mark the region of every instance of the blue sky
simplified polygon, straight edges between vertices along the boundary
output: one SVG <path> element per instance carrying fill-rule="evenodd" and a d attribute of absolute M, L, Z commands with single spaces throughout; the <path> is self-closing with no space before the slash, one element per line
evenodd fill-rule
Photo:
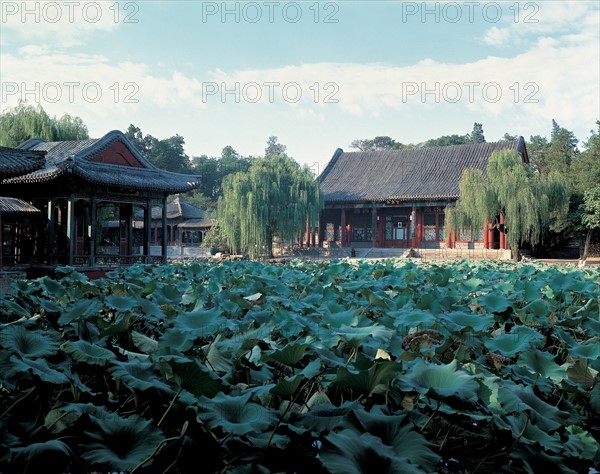
<path fill-rule="evenodd" d="M 80 115 L 95 138 L 113 129 L 125 129 L 131 123 L 159 139 L 178 133 L 185 138 L 187 155 L 217 155 L 228 144 L 244 155 L 262 154 L 267 137 L 276 134 L 292 156 L 320 171 L 338 146 L 347 150 L 352 139 L 388 135 L 403 143 L 415 143 L 446 134 L 470 132 L 475 121 L 483 124 L 487 141 L 499 140 L 504 133 L 549 136 L 553 118 L 584 141 L 600 116 L 600 13 L 598 1 L 478 2 L 406 2 L 392 1 L 288 2 L 110 1 L 88 2 L 3 2 L 1 6 L 1 109 L 15 105 L 20 98 L 39 103 L 50 113 Z"/>

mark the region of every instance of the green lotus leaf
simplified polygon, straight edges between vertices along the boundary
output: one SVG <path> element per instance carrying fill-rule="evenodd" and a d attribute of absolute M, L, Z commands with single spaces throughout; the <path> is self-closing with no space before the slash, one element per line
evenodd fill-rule
<path fill-rule="evenodd" d="M 56 336 L 53 331 L 47 331 L 29 330 L 21 325 L 12 325 L 0 332 L 0 345 L 10 351 L 18 354 L 24 357 L 35 358 L 46 357 L 57 353 L 59 346 Z"/>
<path fill-rule="evenodd" d="M 572 358 L 580 358 L 592 360 L 597 360 L 600 356 L 600 338 L 595 337 L 584 343 L 576 344 L 570 349 L 569 354 Z"/>
<path fill-rule="evenodd" d="M 175 285 L 163 285 L 156 288 L 152 291 L 152 299 L 155 303 L 159 305 L 172 304 L 177 304 L 181 302 L 182 297 L 182 293 L 179 288 Z"/>
<path fill-rule="evenodd" d="M 378 324 L 373 324 L 365 327 L 351 327 L 343 325 L 333 331 L 340 337 L 351 344 L 358 345 L 362 343 L 370 337 L 379 342 L 388 341 L 394 335 L 392 330 Z"/>
<path fill-rule="evenodd" d="M 446 365 L 427 364 L 420 359 L 405 374 L 399 376 L 397 385 L 400 390 L 405 392 L 416 391 L 425 394 L 436 394 L 441 397 L 457 397 L 463 400 L 474 401 L 478 398 L 478 393 L 479 385 L 475 377 L 464 370 L 457 367 L 457 361 L 455 360 Z"/>
<path fill-rule="evenodd" d="M 401 310 L 389 313 L 394 319 L 394 325 L 400 330 L 405 330 L 412 327 L 418 327 L 422 329 L 428 329 L 437 322 L 437 318 L 431 312 L 424 310 L 413 309 L 411 310 Z"/>
<path fill-rule="evenodd" d="M 536 395 L 530 386 L 525 387 L 518 385 L 511 385 L 505 384 L 499 389 L 498 400 L 507 412 L 522 413 L 527 413 L 535 424 L 541 429 L 547 432 L 554 430 L 562 426 L 568 421 L 570 417 L 569 413 L 560 410 L 554 406 L 547 403 Z"/>
<path fill-rule="evenodd" d="M 268 358 L 275 360 L 285 365 L 292 366 L 298 363 L 304 356 L 308 347 L 308 344 L 287 344 L 283 349 L 275 351 L 267 355 Z"/>
<path fill-rule="evenodd" d="M 284 377 L 278 380 L 276 386 L 271 389 L 271 393 L 275 395 L 283 396 L 285 397 L 294 395 L 298 389 L 302 381 L 305 380 L 305 377 L 301 375 L 296 375 L 291 377 Z"/>
<path fill-rule="evenodd" d="M 69 446 L 62 441 L 58 440 L 47 440 L 49 441 L 33 443 L 22 447 L 13 447 L 12 449 L 17 466 L 22 463 L 25 472 L 46 472 L 50 466 L 53 472 L 61 472 L 61 469 L 67 468 L 68 463 L 73 457 L 73 453 Z"/>
<path fill-rule="evenodd" d="M 533 349 L 523 353 L 519 357 L 517 364 L 526 368 L 530 371 L 538 374 L 543 377 L 547 377 L 558 383 L 564 379 L 567 375 L 565 369 L 554 362 L 555 356 L 547 352 L 543 352 L 537 349 Z"/>
<path fill-rule="evenodd" d="M 71 355 L 72 358 L 77 361 L 95 365 L 105 366 L 109 362 L 117 358 L 112 351 L 107 349 L 83 340 L 79 340 L 77 341 L 69 341 L 63 344 L 63 350 Z"/>
<path fill-rule="evenodd" d="M 220 428 L 225 432 L 234 434 L 240 436 L 249 433 L 260 433 L 266 430 L 273 422 L 274 418 L 270 410 L 257 403 L 251 402 L 251 393 L 238 396 L 229 396 L 221 392 L 211 399 L 204 397 L 200 398 L 201 411 L 198 413 L 198 417 L 211 429 Z"/>
<path fill-rule="evenodd" d="M 58 320 L 58 324 L 65 325 L 71 322 L 85 320 L 93 316 L 99 316 L 99 313 L 102 308 L 102 302 L 97 299 L 92 300 L 86 299 L 80 299 L 75 302 L 62 311 Z"/>
<path fill-rule="evenodd" d="M 459 311 L 452 312 L 440 315 L 440 319 L 444 321 L 444 325 L 452 332 L 461 332 L 468 328 L 472 329 L 476 332 L 484 331 L 494 324 L 494 317 L 491 315 L 468 313 Z"/>
<path fill-rule="evenodd" d="M 197 310 L 192 312 L 179 315 L 175 321 L 175 328 L 195 338 L 211 336 L 221 331 L 221 324 L 223 320 L 221 311 L 217 309 L 211 309 L 209 310 Z"/>
<path fill-rule="evenodd" d="M 164 438 L 161 431 L 151 426 L 152 422 L 135 415 L 125 418 L 112 414 L 103 417 L 90 416 L 95 428 L 85 432 L 86 438 L 81 444 L 83 458 L 93 466 L 100 466 L 119 471 L 129 471 L 152 455 Z"/>
<path fill-rule="evenodd" d="M 157 351 L 159 346 L 158 341 L 141 333 L 137 331 L 131 331 L 131 338 L 133 343 L 138 349 L 146 354 L 151 354 Z"/>
<path fill-rule="evenodd" d="M 100 337 L 104 337 L 108 335 L 113 335 L 123 333 L 128 331 L 131 325 L 132 319 L 132 312 L 122 312 L 117 315 L 115 322 L 107 327 L 100 333 Z"/>
<path fill-rule="evenodd" d="M 182 358 L 170 357 L 161 357 L 161 367 L 165 375 L 166 379 L 173 382 L 183 389 L 187 390 L 197 396 L 213 397 L 222 390 L 222 386 L 219 380 L 212 373 L 203 369 L 197 361 Z"/>
<path fill-rule="evenodd" d="M 360 434 L 353 430 L 347 429 L 337 433 L 331 433 L 326 437 L 320 450 L 319 457 L 326 469 L 333 474 L 363 474 L 368 473 L 391 474 L 407 472 L 418 473 L 425 473 L 417 467 L 399 458 L 391 447 L 386 445 L 378 438 L 368 433 Z"/>
<path fill-rule="evenodd" d="M 72 403 L 50 410 L 44 419 L 44 427 L 54 433 L 59 433 L 70 428 L 80 419 L 83 414 L 92 414 L 98 416 L 105 416 L 109 413 L 101 406 L 97 406 L 91 403 L 84 404 L 78 403 Z"/>
<path fill-rule="evenodd" d="M 307 364 L 306 367 L 299 373 L 308 379 L 312 379 L 320 373 L 322 369 L 322 363 L 320 359 L 315 359 Z"/>
<path fill-rule="evenodd" d="M 69 382 L 69 378 L 64 373 L 50 367 L 45 359 L 35 359 L 21 358 L 15 355 L 10 358 L 13 370 L 18 373 L 26 373 L 30 372 L 41 380 L 53 384 L 63 384 Z"/>
<path fill-rule="evenodd" d="M 2 314 L 7 315 L 14 315 L 23 318 L 27 318 L 27 319 L 31 318 L 31 313 L 17 303 L 3 297 L 0 301 L 0 307 L 2 310 Z"/>
<path fill-rule="evenodd" d="M 495 423 L 499 428 L 510 431 L 514 439 L 519 439 L 520 442 L 530 445 L 540 445 L 543 449 L 557 453 L 561 452 L 563 448 L 563 443 L 557 434 L 550 435 L 545 431 L 541 429 L 535 424 L 528 421 L 527 417 L 523 412 L 514 416 L 506 416 L 501 418 L 496 418 Z"/>
<path fill-rule="evenodd" d="M 440 457 L 431 450 L 436 446 L 427 441 L 424 436 L 412 429 L 413 425 L 405 414 L 401 415 L 389 415 L 384 413 L 380 407 L 375 406 L 370 413 L 361 409 L 353 412 L 353 416 L 357 421 L 356 427 L 361 431 L 367 432 L 380 438 L 384 444 L 392 447 L 395 453 L 401 460 L 418 466 L 428 473 L 436 470 Z"/>
<path fill-rule="evenodd" d="M 357 393 L 368 395 L 385 389 L 387 385 L 402 369 L 402 364 L 394 361 L 383 360 L 374 363 L 370 368 L 361 370 L 357 372 L 348 370 L 346 367 L 339 367 L 332 385 L 352 390 Z"/>
<path fill-rule="evenodd" d="M 40 279 L 40 287 L 45 291 L 47 295 L 51 295 L 55 299 L 61 300 L 68 294 L 67 290 L 68 288 L 64 286 L 59 282 L 49 277 L 44 277 Z"/>
<path fill-rule="evenodd" d="M 534 329 L 522 326 L 514 326 L 509 333 L 503 334 L 484 340 L 485 346 L 492 352 L 499 353 L 507 357 L 514 357 L 517 353 L 529 350 L 532 347 L 538 346 L 544 342 L 544 336 Z"/>
<path fill-rule="evenodd" d="M 512 301 L 503 294 L 493 293 L 488 293 L 488 294 L 481 296 L 477 298 L 477 302 L 487 311 L 491 313 L 501 313 L 505 312 L 508 308 L 512 306 Z"/>
<path fill-rule="evenodd" d="M 566 428 L 566 432 L 568 433 L 568 440 L 564 445 L 566 453 L 570 456 L 577 459 L 582 459 L 593 460 L 600 449 L 597 441 L 590 433 L 575 425 L 571 425 Z"/>
<path fill-rule="evenodd" d="M 193 335 L 176 328 L 172 328 L 165 331 L 158 341 L 159 347 L 159 351 L 169 353 L 173 350 L 183 353 L 187 351 L 193 347 L 195 338 Z"/>
<path fill-rule="evenodd" d="M 133 297 L 124 296 L 117 294 L 111 294 L 105 298 L 105 302 L 109 307 L 118 311 L 125 312 L 132 311 L 137 305 L 137 300 Z"/>
<path fill-rule="evenodd" d="M 484 286 L 486 282 L 482 279 L 478 278 L 468 278 L 462 281 L 462 285 L 470 291 L 473 291 L 480 287 Z"/>
<path fill-rule="evenodd" d="M 319 404 L 312 407 L 311 410 L 304 414 L 298 415 L 294 418 L 295 423 L 317 433 L 325 433 L 339 427 L 347 415 L 353 411 L 361 408 L 360 404 L 356 402 L 345 402 L 339 407 L 326 403 Z"/>
<path fill-rule="evenodd" d="M 574 382 L 581 385 L 586 389 L 591 389 L 595 382 L 598 372 L 590 367 L 588 361 L 585 359 L 577 359 L 572 363 L 567 363 L 562 366 L 566 369 L 566 373 L 569 379 Z"/>
<path fill-rule="evenodd" d="M 156 389 L 171 392 L 171 388 L 160 378 L 160 373 L 156 371 L 154 363 L 150 361 L 144 361 L 137 359 L 133 359 L 127 362 L 113 361 L 109 371 L 115 379 L 122 381 L 126 385 L 133 390 L 139 390 L 143 391 L 151 389 Z"/>
<path fill-rule="evenodd" d="M 520 309 L 516 311 L 519 316 L 524 323 L 533 326 L 545 326 L 549 324 L 548 317 L 554 312 L 554 307 L 547 301 L 543 299 L 537 299 Z"/>
<path fill-rule="evenodd" d="M 224 373 L 229 371 L 234 367 L 234 363 L 231 358 L 231 355 L 227 353 L 225 349 L 221 347 L 218 343 L 220 336 L 216 336 L 218 337 L 210 344 L 202 347 L 206 360 L 206 365 L 214 371 Z"/>
<path fill-rule="evenodd" d="M 547 473 L 568 474 L 579 474 L 565 465 L 563 456 L 557 455 L 551 455 L 540 449 L 536 446 L 532 446 L 521 444 L 510 453 L 510 457 L 517 460 L 518 463 L 510 462 L 517 465 L 520 461 L 524 466 L 519 466 L 519 471 L 529 474 Z"/>

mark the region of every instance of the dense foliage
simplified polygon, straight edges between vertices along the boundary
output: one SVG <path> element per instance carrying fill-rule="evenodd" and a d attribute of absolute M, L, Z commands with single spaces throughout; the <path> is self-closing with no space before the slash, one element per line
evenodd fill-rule
<path fill-rule="evenodd" d="M 446 208 L 447 228 L 456 231 L 463 227 L 497 225 L 499 216 L 504 215 L 504 225 L 501 231 L 507 233 L 507 240 L 511 249 L 517 250 L 522 243 L 538 244 L 544 232 L 552 223 L 552 219 L 566 214 L 569 202 L 569 195 L 567 187 L 561 177 L 557 174 L 541 175 L 522 162 L 520 154 L 507 150 L 493 152 L 486 167 L 486 174 L 476 169 L 468 169 L 463 172 L 460 183 L 460 197 L 455 206 Z"/>
<path fill-rule="evenodd" d="M 600 462 L 598 447 L 600 419 L 599 272 L 534 265 L 465 262 L 432 264 L 392 260 L 382 263 L 336 261 L 275 266 L 248 262 L 164 267 L 134 266 L 92 281 L 68 268 L 60 269 L 59 278 L 16 282 L 17 295 L 0 299 L 0 472 L 88 472 L 95 470 L 163 472 L 378 472 L 584 472 Z"/>
<path fill-rule="evenodd" d="M 42 138 L 48 141 L 75 140 L 80 140 L 89 138 L 87 127 L 80 117 L 65 114 L 59 118 L 49 116 L 40 105 L 36 107 L 21 101 L 16 107 L 4 109 L 0 115 L 0 146 L 16 147 L 32 138 Z"/>
<path fill-rule="evenodd" d="M 220 225 L 220 230 L 230 249 L 236 253 L 242 253 L 254 258 L 261 256 L 272 256 L 273 238 L 277 236 L 284 241 L 296 240 L 299 234 L 305 231 L 307 226 L 316 227 L 323 202 L 318 181 L 310 169 L 306 166 L 301 167 L 295 160 L 284 155 L 274 155 L 267 158 L 254 160 L 248 171 L 227 175 L 223 181 L 223 196 L 219 198 L 217 212 Z"/>

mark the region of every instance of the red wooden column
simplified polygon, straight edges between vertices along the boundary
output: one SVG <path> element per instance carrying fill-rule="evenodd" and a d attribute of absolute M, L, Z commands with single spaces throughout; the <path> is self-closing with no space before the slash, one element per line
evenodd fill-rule
<path fill-rule="evenodd" d="M 488 249 L 489 248 L 488 229 L 489 224 L 487 220 L 486 219 L 484 226 L 483 234 L 484 244 L 484 249 Z"/>
<path fill-rule="evenodd" d="M 322 214 L 320 214 L 318 220 L 317 228 L 318 246 L 322 246 L 323 238 L 323 219 Z"/>
<path fill-rule="evenodd" d="M 377 243 L 377 208 L 376 210 L 374 203 L 372 209 L 371 223 L 372 241 L 372 247 L 376 249 Z"/>
<path fill-rule="evenodd" d="M 500 249 L 506 249 L 506 235 L 504 231 L 502 231 L 500 233 Z M 500 214 L 500 224 L 503 226 L 504 224 L 504 215 L 502 214 Z M 503 228 L 502 226 L 503 230 L 504 230 L 504 226 Z"/>
<path fill-rule="evenodd" d="M 340 235 L 341 241 L 341 246 L 344 247 L 346 242 L 346 210 L 342 208 L 341 213 L 341 237 Z"/>
<path fill-rule="evenodd" d="M 309 217 L 307 212 L 306 221 L 306 246 L 309 247 L 310 247 L 310 234 Z"/>

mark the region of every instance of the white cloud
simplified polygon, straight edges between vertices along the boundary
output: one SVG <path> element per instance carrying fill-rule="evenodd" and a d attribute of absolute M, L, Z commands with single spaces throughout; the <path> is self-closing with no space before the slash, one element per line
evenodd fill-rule
<path fill-rule="evenodd" d="M 4 38 L 10 33 L 18 40 L 30 42 L 39 42 L 49 44 L 55 47 L 68 48 L 83 44 L 96 31 L 109 31 L 113 30 L 125 22 L 135 22 L 138 8 L 136 2 L 128 2 L 124 5 L 120 2 L 94 1 L 32 1 L 28 2 L 20 1 L 3 1 L 0 6 L 1 20 Z M 3 44 L 10 44 L 7 39 L 3 39 Z M 122 9 L 127 4 L 127 10 Z"/>
<path fill-rule="evenodd" d="M 483 38 L 484 43 L 495 46 L 503 46 L 511 44 L 521 44 L 526 37 L 534 37 L 542 35 L 551 35 L 556 36 L 572 31 L 574 27 L 583 31 L 598 33 L 598 14 L 599 10 L 597 2 L 551 1 L 542 2 L 519 2 L 511 3 L 509 8 L 510 14 L 503 15 L 502 22 L 505 26 L 499 27 L 494 25 L 487 30 Z"/>

